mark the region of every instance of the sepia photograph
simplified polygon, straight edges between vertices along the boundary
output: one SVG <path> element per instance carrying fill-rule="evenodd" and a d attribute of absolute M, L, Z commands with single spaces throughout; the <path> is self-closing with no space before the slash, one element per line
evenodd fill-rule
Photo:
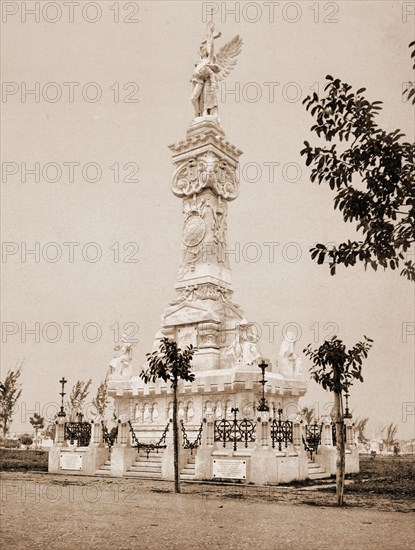
<path fill-rule="evenodd" d="M 415 2 L 394 0 L 201 1 L 197 0 L 1 0 L 1 362 L 0 395 L 1 542 L 2 549 L 137 549 L 405 550 L 414 546 L 415 446 L 415 116 Z"/>

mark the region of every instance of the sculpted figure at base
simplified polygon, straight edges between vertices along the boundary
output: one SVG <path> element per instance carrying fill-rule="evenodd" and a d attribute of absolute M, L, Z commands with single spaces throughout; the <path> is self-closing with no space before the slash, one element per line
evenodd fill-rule
<path fill-rule="evenodd" d="M 258 344 L 259 336 L 253 329 L 253 325 L 246 323 L 241 323 L 237 328 L 235 340 L 226 350 L 226 355 L 233 356 L 236 362 L 248 365 L 251 365 L 262 357 Z"/>
<path fill-rule="evenodd" d="M 109 370 L 107 377 L 110 379 L 124 378 L 128 378 L 132 376 L 132 369 L 131 365 L 132 357 L 132 343 L 127 342 L 127 336 L 124 334 L 121 338 L 120 345 L 115 346 L 114 350 L 120 353 L 110 361 Z"/>
<path fill-rule="evenodd" d="M 287 332 L 281 345 L 279 352 L 278 360 L 278 364 L 281 374 L 287 377 L 291 377 L 294 375 L 302 375 L 302 371 L 301 360 L 299 356 L 295 353 L 295 342 L 299 339 L 291 332 Z"/>
<path fill-rule="evenodd" d="M 193 105 L 195 109 L 195 117 L 199 117 L 207 115 L 212 115 L 216 117 L 218 122 L 217 111 L 217 101 L 218 83 L 225 78 L 236 64 L 236 57 L 240 52 L 242 44 L 242 39 L 238 36 L 234 37 L 230 42 L 223 46 L 216 56 L 214 52 L 214 40 L 221 36 L 220 32 L 215 34 L 215 29 L 213 21 L 209 21 L 207 29 L 207 38 L 202 43 L 199 50 L 200 60 L 195 66 L 195 70 L 191 81 L 193 85 L 193 91 L 191 99 Z"/>

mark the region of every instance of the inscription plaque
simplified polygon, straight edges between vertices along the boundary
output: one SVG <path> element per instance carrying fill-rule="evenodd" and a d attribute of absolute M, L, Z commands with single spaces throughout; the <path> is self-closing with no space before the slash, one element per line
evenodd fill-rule
<path fill-rule="evenodd" d="M 82 470 L 83 455 L 74 453 L 60 453 L 60 470 Z"/>
<path fill-rule="evenodd" d="M 213 460 L 213 478 L 232 479 L 237 479 L 246 480 L 246 460 Z"/>

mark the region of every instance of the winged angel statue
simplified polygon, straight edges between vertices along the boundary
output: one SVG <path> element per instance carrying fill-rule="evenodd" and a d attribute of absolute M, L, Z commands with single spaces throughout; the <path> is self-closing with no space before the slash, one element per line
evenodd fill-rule
<path fill-rule="evenodd" d="M 217 103 L 218 83 L 224 79 L 231 71 L 235 66 L 237 62 L 237 57 L 241 50 L 242 44 L 242 39 L 237 35 L 232 40 L 222 47 L 216 56 L 214 52 L 214 40 L 222 36 L 219 31 L 216 35 L 213 21 L 209 21 L 207 29 L 207 38 L 202 43 L 199 50 L 200 59 L 199 63 L 195 65 L 195 70 L 191 81 L 193 85 L 193 91 L 191 99 L 193 105 L 195 109 L 195 117 L 201 117 L 207 115 L 212 115 L 219 121 L 217 111 Z"/>

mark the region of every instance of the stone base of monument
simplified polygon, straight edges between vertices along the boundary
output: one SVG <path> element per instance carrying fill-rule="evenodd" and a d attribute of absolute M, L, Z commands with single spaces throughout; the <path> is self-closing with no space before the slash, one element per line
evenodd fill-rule
<path fill-rule="evenodd" d="M 109 455 L 109 450 L 103 446 L 98 446 L 78 447 L 74 445 L 58 445 L 54 444 L 49 450 L 48 467 L 49 473 L 62 474 L 94 475 L 101 464 L 107 460 Z"/>
<path fill-rule="evenodd" d="M 331 445 L 321 445 L 311 459 L 309 454 L 302 445 L 289 445 L 281 450 L 272 447 L 271 440 L 267 446 L 263 440 L 246 445 L 238 443 L 236 451 L 233 443 L 213 442 L 212 423 L 208 423 L 199 446 L 193 449 L 180 447 L 179 468 L 184 480 L 250 483 L 260 485 L 289 483 L 294 480 L 326 478 L 336 474 L 336 449 Z M 92 443 L 87 447 L 65 444 L 56 444 L 51 447 L 49 454 L 49 473 L 61 474 L 93 475 L 98 474 L 119 477 L 156 478 L 169 481 L 174 481 L 174 453 L 172 432 L 166 438 L 165 446 L 150 449 L 133 447 L 130 440 L 126 443 L 115 443 L 111 450 L 102 443 Z M 355 473 L 359 471 L 359 459 L 358 450 L 355 445 L 348 445 L 346 449 L 346 473 Z M 135 435 L 139 441 L 143 434 L 138 431 Z"/>
<path fill-rule="evenodd" d="M 116 477 L 123 477 L 134 462 L 137 451 L 129 446 L 119 444 L 115 444 L 111 450 L 111 476 Z"/>

